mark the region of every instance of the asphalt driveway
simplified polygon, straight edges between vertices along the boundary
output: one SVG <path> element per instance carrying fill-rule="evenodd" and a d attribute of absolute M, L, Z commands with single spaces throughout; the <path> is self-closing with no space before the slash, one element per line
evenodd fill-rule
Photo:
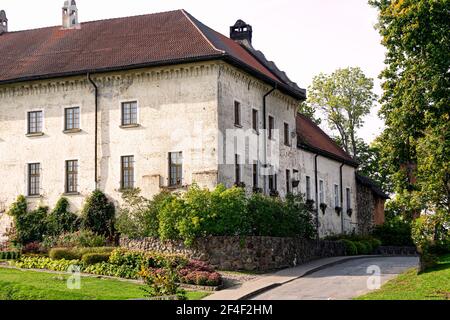
<path fill-rule="evenodd" d="M 382 284 L 407 270 L 418 266 L 418 257 L 376 257 L 353 260 L 324 269 L 261 294 L 253 298 L 253 300 L 342 300 L 351 299 L 369 292 L 380 283 Z"/>

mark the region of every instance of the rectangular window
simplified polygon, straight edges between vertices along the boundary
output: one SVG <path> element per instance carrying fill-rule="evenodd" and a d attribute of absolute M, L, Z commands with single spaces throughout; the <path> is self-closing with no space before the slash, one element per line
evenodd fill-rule
<path fill-rule="evenodd" d="M 339 187 L 336 183 L 334 186 L 334 199 L 335 207 L 340 207 L 339 192 Z"/>
<path fill-rule="evenodd" d="M 269 189 L 272 193 L 273 192 L 277 191 L 277 174 L 272 174 L 274 175 L 269 175 Z"/>
<path fill-rule="evenodd" d="M 311 178 L 308 176 L 306 176 L 306 198 L 307 200 L 311 200 L 312 199 L 311 192 Z"/>
<path fill-rule="evenodd" d="M 286 146 L 290 146 L 290 136 L 289 125 L 288 123 L 284 123 L 284 143 Z"/>
<path fill-rule="evenodd" d="M 326 203 L 325 202 L 325 197 L 324 182 L 325 181 L 321 180 L 319 182 L 319 194 L 320 204 Z"/>
<path fill-rule="evenodd" d="M 241 126 L 241 106 L 239 102 L 235 101 L 234 104 L 234 111 L 235 125 L 237 126 Z"/>
<path fill-rule="evenodd" d="M 28 134 L 41 133 L 42 133 L 42 118 L 43 112 L 41 111 L 34 111 L 32 112 L 28 112 Z"/>
<path fill-rule="evenodd" d="M 286 170 L 286 191 L 287 193 L 291 193 L 291 177 L 290 170 Z"/>
<path fill-rule="evenodd" d="M 253 165 L 253 188 L 258 188 L 259 186 L 259 175 L 258 164 L 256 161 Z"/>
<path fill-rule="evenodd" d="M 293 185 L 293 187 L 296 189 L 294 190 L 298 190 L 298 184 L 297 183 L 299 183 L 300 178 L 299 175 L 299 171 L 294 169 L 293 172 L 293 180 L 298 182 L 296 182 L 296 183 L 297 185 Z"/>
<path fill-rule="evenodd" d="M 133 189 L 134 187 L 134 156 L 124 156 L 122 157 L 121 158 L 121 188 L 122 190 Z"/>
<path fill-rule="evenodd" d="M 77 191 L 78 177 L 78 161 L 76 160 L 68 160 L 70 161 L 66 161 L 66 193 L 76 193 Z"/>
<path fill-rule="evenodd" d="M 135 101 L 133 102 L 126 102 L 122 103 L 122 124 L 123 126 L 130 125 L 136 125 L 137 123 L 137 102 Z"/>
<path fill-rule="evenodd" d="M 182 184 L 182 165 L 183 161 L 182 152 L 172 152 L 170 153 L 169 154 L 169 185 L 172 187 L 181 186 Z"/>
<path fill-rule="evenodd" d="M 73 108 L 66 108 L 65 111 L 65 130 L 69 130 L 78 129 L 80 128 L 80 109 L 79 107 L 75 107 Z"/>
<path fill-rule="evenodd" d="M 351 192 L 350 188 L 346 188 L 346 198 L 347 210 L 351 209 Z"/>
<path fill-rule="evenodd" d="M 235 154 L 235 184 L 237 185 L 241 183 L 241 173 L 240 156 L 237 154 Z"/>
<path fill-rule="evenodd" d="M 252 127 L 255 132 L 259 132 L 259 126 L 258 124 L 259 120 L 258 115 L 258 110 L 254 109 L 252 111 Z"/>
<path fill-rule="evenodd" d="M 31 196 L 36 196 L 40 194 L 40 163 L 34 163 L 32 164 L 28 164 L 28 195 Z"/>
<path fill-rule="evenodd" d="M 271 116 L 269 116 L 269 126 L 268 130 L 269 128 L 268 137 L 269 139 L 273 139 L 273 133 L 274 135 L 273 131 L 275 126 L 274 122 L 274 118 Z"/>

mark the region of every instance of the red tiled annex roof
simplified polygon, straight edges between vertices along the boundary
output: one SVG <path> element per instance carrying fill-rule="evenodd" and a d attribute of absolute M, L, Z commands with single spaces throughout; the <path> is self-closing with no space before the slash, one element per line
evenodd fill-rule
<path fill-rule="evenodd" d="M 296 121 L 296 127 L 297 133 L 299 140 L 299 146 L 306 148 L 318 153 L 322 153 L 322 155 L 336 159 L 345 162 L 350 165 L 357 166 L 357 164 L 350 155 L 341 148 L 318 126 L 308 118 L 301 114 L 297 114 Z"/>
<path fill-rule="evenodd" d="M 267 81 L 278 84 L 289 92 L 300 97 L 304 97 L 304 92 L 291 87 L 277 76 L 236 42 L 207 27 L 183 10 L 178 10 L 169 12 L 81 23 L 81 29 L 64 30 L 59 26 L 38 29 L 4 33 L 0 38 L 0 83 L 28 80 L 121 69 L 186 62 L 210 59 L 229 59 L 257 74 Z"/>

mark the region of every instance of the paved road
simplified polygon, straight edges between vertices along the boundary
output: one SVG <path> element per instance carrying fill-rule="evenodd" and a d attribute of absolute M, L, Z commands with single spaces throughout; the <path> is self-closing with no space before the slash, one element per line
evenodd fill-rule
<path fill-rule="evenodd" d="M 368 272 L 368 268 L 372 266 L 378 266 L 381 273 L 380 279 L 382 284 L 408 269 L 418 266 L 418 257 L 379 257 L 377 258 L 369 258 L 354 260 L 345 263 L 330 267 L 307 276 L 273 289 L 254 298 L 254 300 L 344 300 L 353 298 L 369 292 L 368 286 L 368 282 L 371 284 L 375 283 L 371 277 L 374 272 Z"/>

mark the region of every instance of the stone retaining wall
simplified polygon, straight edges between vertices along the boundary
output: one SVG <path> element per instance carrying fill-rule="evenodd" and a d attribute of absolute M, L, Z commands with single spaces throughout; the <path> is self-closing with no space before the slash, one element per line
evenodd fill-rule
<path fill-rule="evenodd" d="M 167 253 L 183 254 L 191 258 L 206 261 L 218 269 L 223 270 L 267 271 L 290 267 L 320 258 L 345 255 L 345 248 L 341 243 L 332 241 L 310 240 L 295 238 L 251 237 L 209 237 L 198 240 L 192 247 L 187 247 L 181 242 L 162 242 L 158 239 L 148 238 L 140 240 L 133 240 L 125 238 L 120 239 L 120 246 L 133 250 L 156 251 Z"/>

